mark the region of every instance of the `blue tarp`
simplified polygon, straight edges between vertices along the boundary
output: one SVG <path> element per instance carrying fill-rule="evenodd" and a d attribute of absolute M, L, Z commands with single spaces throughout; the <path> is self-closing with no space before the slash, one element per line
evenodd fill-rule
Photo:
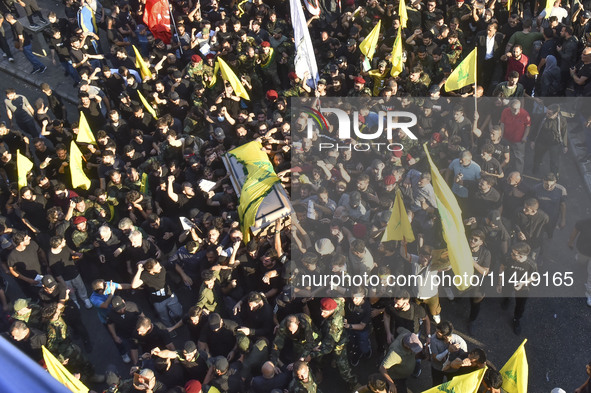
<path fill-rule="evenodd" d="M 0 393 L 71 393 L 71 391 L 55 379 L 45 370 L 17 348 L 7 341 L 4 337 L 0 336 Z"/>

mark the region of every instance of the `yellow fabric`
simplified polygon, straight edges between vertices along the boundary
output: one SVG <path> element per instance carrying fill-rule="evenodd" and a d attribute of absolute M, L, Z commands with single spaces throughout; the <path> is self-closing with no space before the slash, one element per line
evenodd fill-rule
<path fill-rule="evenodd" d="M 451 91 L 460 89 L 465 86 L 476 83 L 476 64 L 477 58 L 476 53 L 477 53 L 475 48 L 453 71 L 450 75 L 445 83 L 445 87 L 446 91 Z"/>
<path fill-rule="evenodd" d="M 208 88 L 212 88 L 217 82 L 217 75 L 220 69 L 220 67 L 219 62 L 216 62 L 214 68 L 213 75 L 208 84 Z"/>
<path fill-rule="evenodd" d="M 242 230 L 244 243 L 247 244 L 250 239 L 250 229 L 255 223 L 258 210 L 264 199 L 272 188 L 274 184 L 280 181 L 275 173 L 267 171 L 265 167 L 260 167 L 254 172 L 249 174 L 241 189 L 241 194 L 239 200 L 238 212 Z"/>
<path fill-rule="evenodd" d="M 148 192 L 148 175 L 147 173 L 143 173 L 141 178 L 140 191 L 141 194 L 146 195 Z"/>
<path fill-rule="evenodd" d="M 401 37 L 402 32 L 401 31 L 401 27 L 399 27 L 397 36 L 394 43 L 391 60 L 392 64 L 391 72 L 391 76 L 394 77 L 398 76 L 403 70 L 403 51 Z"/>
<path fill-rule="evenodd" d="M 248 93 L 246 89 L 242 84 L 240 80 L 233 71 L 223 59 L 218 57 L 218 61 L 220 69 L 222 74 L 222 78 L 230 83 L 236 95 L 247 100 L 250 100 Z"/>
<path fill-rule="evenodd" d="M 359 46 L 361 52 L 370 60 L 372 59 L 375 53 L 377 46 L 379 37 L 379 33 L 381 28 L 381 19 L 369 34 L 361 43 Z"/>
<path fill-rule="evenodd" d="M 70 163 L 69 163 L 71 175 L 72 184 L 73 188 L 80 188 L 86 190 L 88 190 L 91 184 L 91 182 L 84 172 L 83 167 L 84 159 L 81 152 L 78 147 L 73 140 L 70 147 Z"/>
<path fill-rule="evenodd" d="M 80 143 L 89 143 L 94 145 L 98 145 L 92 131 L 83 113 L 84 112 L 80 112 L 79 127 L 78 135 L 77 136 L 76 141 Z"/>
<path fill-rule="evenodd" d="M 257 141 L 253 141 L 229 151 L 228 153 L 236 158 L 243 166 L 247 176 L 256 171 L 259 167 L 263 167 L 270 172 L 274 172 L 273 167 L 266 153 L 262 149 L 262 144 Z"/>
<path fill-rule="evenodd" d="M 408 16 L 406 7 L 405 0 L 400 0 L 399 3 L 399 9 L 398 14 L 399 12 L 400 23 L 403 29 L 407 27 Z"/>
<path fill-rule="evenodd" d="M 526 338 L 500 371 L 503 379 L 503 383 L 502 388 L 508 393 L 527 393 L 528 377 L 528 363 L 524 346 L 527 341 Z"/>
<path fill-rule="evenodd" d="M 151 114 L 153 118 L 157 120 L 158 118 L 154 109 L 148 102 L 139 90 L 137 92 L 140 99 L 140 100 L 147 111 Z"/>
<path fill-rule="evenodd" d="M 19 191 L 23 187 L 27 186 L 28 182 L 27 181 L 27 176 L 28 172 L 32 170 L 33 164 L 28 158 L 20 153 L 20 150 L 17 150 L 17 163 L 18 185 Z"/>
<path fill-rule="evenodd" d="M 437 168 L 433 162 L 425 143 L 423 146 L 430 166 L 433 187 L 435 192 L 439 214 L 440 214 L 444 240 L 446 241 L 450 263 L 455 274 L 462 276 L 465 274 L 470 278 L 474 271 L 472 255 L 466 236 L 460 208 L 454 195 Z M 457 288 L 462 291 L 469 287 L 468 283 L 462 282 Z"/>
<path fill-rule="evenodd" d="M 487 368 L 486 366 L 484 368 L 474 371 L 468 374 L 456 376 L 450 381 L 449 381 L 422 392 L 425 393 L 476 393 L 480 385 Z"/>
<path fill-rule="evenodd" d="M 545 19 L 549 18 L 552 11 L 552 9 L 554 6 L 554 4 L 555 0 L 546 0 L 545 13 Z"/>
<path fill-rule="evenodd" d="M 57 380 L 64 385 L 74 393 L 88 393 L 89 389 L 78 379 L 73 376 L 55 357 L 45 346 L 42 346 L 43 357 L 49 374 Z"/>
<path fill-rule="evenodd" d="M 398 240 L 404 240 L 408 242 L 413 242 L 415 238 L 403 201 L 402 195 L 399 189 L 397 188 L 395 201 L 391 215 L 381 241 L 384 242 Z"/>
<path fill-rule="evenodd" d="M 149 66 L 144 60 L 141 54 L 135 46 L 136 45 L 132 45 L 135 55 L 135 65 L 140 71 L 141 76 L 143 81 L 147 78 L 152 78 L 152 73 L 149 68 Z"/>

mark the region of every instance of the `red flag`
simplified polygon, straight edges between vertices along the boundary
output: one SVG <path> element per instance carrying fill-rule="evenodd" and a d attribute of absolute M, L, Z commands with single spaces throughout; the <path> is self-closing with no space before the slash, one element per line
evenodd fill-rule
<path fill-rule="evenodd" d="M 143 19 L 143 21 L 148 27 L 156 39 L 161 39 L 165 44 L 169 44 L 171 40 L 170 15 L 169 4 L 167 0 L 146 0 L 146 4 Z"/>

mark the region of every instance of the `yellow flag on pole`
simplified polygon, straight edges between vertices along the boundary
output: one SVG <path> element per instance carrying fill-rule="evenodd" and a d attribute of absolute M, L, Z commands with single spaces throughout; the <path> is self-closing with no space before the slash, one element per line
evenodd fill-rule
<path fill-rule="evenodd" d="M 382 238 L 381 242 L 384 242 L 398 240 L 404 240 L 409 243 L 415 240 L 414 234 L 404 205 L 401 191 L 397 188 L 394 205 L 392 209 L 391 215 Z"/>
<path fill-rule="evenodd" d="M 246 89 L 242 84 L 240 80 L 236 75 L 231 68 L 222 58 L 218 57 L 218 61 L 222 75 L 222 78 L 230 83 L 236 95 L 247 100 L 251 100 Z"/>
<path fill-rule="evenodd" d="M 19 191 L 23 187 L 27 186 L 28 182 L 27 181 L 27 176 L 28 172 L 32 170 L 33 164 L 28 158 L 20 153 L 20 150 L 17 150 L 17 163 L 18 185 Z"/>
<path fill-rule="evenodd" d="M 408 16 L 406 7 L 405 0 L 400 0 L 399 3 L 399 12 L 398 10 L 399 15 L 400 23 L 403 29 L 407 27 Z"/>
<path fill-rule="evenodd" d="M 152 73 L 149 68 L 149 66 L 144 60 L 141 54 L 135 46 L 136 45 L 132 45 L 135 55 L 135 65 L 139 70 L 143 80 L 147 78 L 152 78 Z"/>
<path fill-rule="evenodd" d="M 70 390 L 74 393 L 88 393 L 89 389 L 78 379 L 73 376 L 55 357 L 45 346 L 42 346 L 43 357 L 48 371 L 50 375 L 64 385 Z"/>
<path fill-rule="evenodd" d="M 511 11 L 512 1 L 513 0 L 508 0 L 507 3 L 507 10 L 510 11 Z"/>
<path fill-rule="evenodd" d="M 381 20 L 380 20 L 364 40 L 363 40 L 359 46 L 361 52 L 370 60 L 373 58 L 378 43 L 380 28 L 381 30 Z"/>
<path fill-rule="evenodd" d="M 454 70 L 450 75 L 445 83 L 445 87 L 446 91 L 451 91 L 456 90 L 468 85 L 476 83 L 476 61 L 477 63 L 476 49 L 474 49 Z"/>
<path fill-rule="evenodd" d="M 484 367 L 468 374 L 456 376 L 450 381 L 449 381 L 422 392 L 425 393 L 443 393 L 447 392 L 462 393 L 475 393 L 477 392 L 486 371 L 487 367 Z"/>
<path fill-rule="evenodd" d="M 148 102 L 139 90 L 137 92 L 140 99 L 140 100 L 147 111 L 151 114 L 153 118 L 157 120 L 158 118 L 154 109 Z"/>
<path fill-rule="evenodd" d="M 398 34 L 394 42 L 391 61 L 392 63 L 391 76 L 395 77 L 399 75 L 403 70 L 403 54 L 401 36 L 402 33 L 400 25 L 398 29 Z"/>
<path fill-rule="evenodd" d="M 455 196 L 433 162 L 425 143 L 423 146 L 430 166 L 433 187 L 435 192 L 438 210 L 440 216 L 444 239 L 447 245 L 450 263 L 455 274 L 462 276 L 466 273 L 469 278 L 474 273 L 472 254 L 466 237 L 464 225 L 462 220 L 461 211 Z M 462 291 L 469 287 L 468 283 L 462 282 L 457 288 Z"/>
<path fill-rule="evenodd" d="M 89 143 L 94 145 L 98 145 L 92 131 L 87 121 L 83 112 L 81 110 L 80 114 L 79 125 L 79 130 L 77 136 L 76 141 L 80 143 Z"/>
<path fill-rule="evenodd" d="M 140 190 L 139 190 L 141 194 L 146 195 L 148 192 L 148 178 L 149 180 L 148 174 L 144 172 L 141 177 Z"/>
<path fill-rule="evenodd" d="M 551 16 L 552 10 L 554 6 L 555 0 L 546 0 L 545 13 L 545 19 L 549 18 Z"/>
<path fill-rule="evenodd" d="M 528 340 L 526 338 L 500 371 L 503 381 L 502 389 L 508 393 L 527 393 L 528 377 L 528 364 L 524 345 Z"/>
<path fill-rule="evenodd" d="M 84 172 L 83 167 L 84 159 L 81 152 L 78 147 L 74 141 L 72 141 L 70 147 L 70 163 L 69 163 L 71 175 L 72 184 L 73 188 L 80 188 L 86 190 L 90 189 L 91 182 Z"/>

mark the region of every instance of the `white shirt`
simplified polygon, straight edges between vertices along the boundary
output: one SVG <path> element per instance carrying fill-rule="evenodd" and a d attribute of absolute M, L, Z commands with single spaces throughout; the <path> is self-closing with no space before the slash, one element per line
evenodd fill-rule
<path fill-rule="evenodd" d="M 488 60 L 492 58 L 494 53 L 494 49 L 495 39 L 496 33 L 495 36 L 492 37 L 486 36 L 486 51 L 485 60 Z"/>

